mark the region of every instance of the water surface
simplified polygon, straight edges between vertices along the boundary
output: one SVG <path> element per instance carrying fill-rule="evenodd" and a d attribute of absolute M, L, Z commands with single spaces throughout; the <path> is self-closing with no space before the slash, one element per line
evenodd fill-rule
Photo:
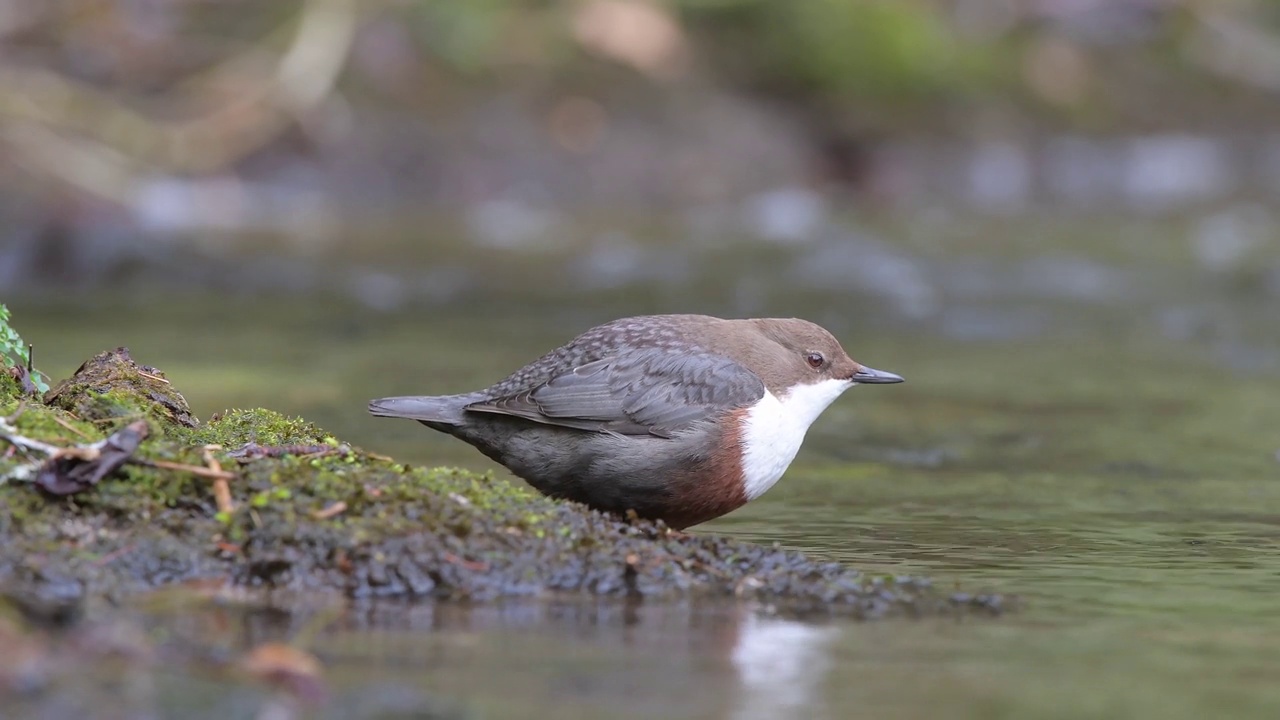
<path fill-rule="evenodd" d="M 697 529 L 802 549 L 875 573 L 928 575 L 947 588 L 1017 594 L 1023 608 L 1000 619 L 926 619 L 865 623 L 774 615 L 768 607 L 716 603 L 510 602 L 478 607 L 427 604 L 354 607 L 312 641 L 334 692 L 319 715 L 357 718 L 428 706 L 440 717 L 958 718 L 1145 718 L 1276 717 L 1280 709 L 1280 391 L 1275 368 L 1225 366 L 1211 344 L 1168 338 L 1131 317 L 1079 323 L 1035 338 L 967 341 L 852 319 L 834 328 L 861 362 L 905 375 L 905 385 L 856 388 L 821 417 L 791 472 L 761 501 Z M 457 391 L 492 381 L 591 324 L 621 313 L 606 305 L 572 311 L 511 307 L 372 313 L 342 305 L 192 297 L 122 297 L 93 305 L 50 300 L 13 303 L 20 330 L 37 345 L 40 365 L 60 377 L 98 349 L 127 343 L 139 361 L 163 368 L 202 416 L 227 407 L 263 405 L 307 416 L 347 440 L 410 462 L 492 468 L 471 448 L 415 425 L 367 418 L 363 402 L 379 395 Z M 220 691 L 218 682 L 179 675 L 159 682 L 162 705 L 213 718 L 249 713 L 261 698 Z M 305 619 L 256 620 L 235 615 L 233 645 L 291 636 Z"/>

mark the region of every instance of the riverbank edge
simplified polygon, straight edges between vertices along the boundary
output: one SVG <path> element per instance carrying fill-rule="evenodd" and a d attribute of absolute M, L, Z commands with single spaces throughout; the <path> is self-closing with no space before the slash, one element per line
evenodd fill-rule
<path fill-rule="evenodd" d="M 305 420 L 266 409 L 228 410 L 201 422 L 162 370 L 136 363 L 125 348 L 100 353 L 42 397 L 24 390 L 18 373 L 0 373 L 0 412 L 10 439 L 0 440 L 0 544 L 0 594 L 29 613 L 45 615 L 163 587 L 231 588 L 281 597 L 330 594 L 352 598 L 386 597 L 476 601 L 575 594 L 653 599 L 694 596 L 757 600 L 786 611 L 875 617 L 1000 612 L 1008 602 L 999 596 L 938 591 L 924 578 L 875 576 L 801 553 L 712 535 L 676 533 L 659 523 L 613 517 L 577 504 L 549 499 L 504 479 L 448 467 L 415 467 L 351 446 Z M 75 493 L 57 496 L 46 489 L 66 490 L 66 478 L 55 477 L 103 450 L 101 442 L 139 427 L 145 436 L 117 471 Z M 60 449 L 57 469 L 40 452 L 18 447 L 12 438 L 28 438 Z"/>

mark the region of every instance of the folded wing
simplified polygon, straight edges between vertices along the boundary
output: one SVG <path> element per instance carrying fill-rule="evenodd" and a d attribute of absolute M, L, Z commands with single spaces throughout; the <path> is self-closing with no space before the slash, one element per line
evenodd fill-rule
<path fill-rule="evenodd" d="M 669 437 L 696 423 L 732 409 L 749 406 L 764 396 L 765 388 L 759 377 L 731 360 L 715 354 L 654 348 L 608 357 L 572 368 L 529 390 L 467 405 L 466 411 L 505 414 L 537 422 L 588 431 Z"/>

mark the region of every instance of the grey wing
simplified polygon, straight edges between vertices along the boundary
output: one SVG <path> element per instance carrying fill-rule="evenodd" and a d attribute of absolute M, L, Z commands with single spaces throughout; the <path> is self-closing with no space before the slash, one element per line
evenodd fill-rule
<path fill-rule="evenodd" d="M 590 431 L 624 434 L 669 436 L 692 424 L 725 411 L 752 404 L 764 396 L 765 386 L 758 376 L 729 359 L 715 354 L 656 348 L 598 360 L 570 369 L 527 391 L 474 403 L 466 407 L 467 411 L 507 414 L 537 422 Z"/>

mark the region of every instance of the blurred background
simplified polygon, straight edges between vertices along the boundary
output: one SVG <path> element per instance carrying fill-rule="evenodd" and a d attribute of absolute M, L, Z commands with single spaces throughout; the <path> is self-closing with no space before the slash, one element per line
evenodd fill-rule
<path fill-rule="evenodd" d="M 830 327 L 859 361 L 906 376 L 906 385 L 854 391 L 818 421 L 792 471 L 769 495 L 707 528 L 824 554 L 874 572 L 913 573 L 1031 598 L 1028 613 L 993 624 L 820 628 L 723 620 L 756 645 L 727 641 L 703 615 L 651 607 L 662 651 L 637 649 L 628 620 L 561 619 L 580 634 L 505 610 L 442 641 L 445 673 L 411 680 L 490 707 L 490 717 L 526 717 L 531 702 L 567 718 L 633 709 L 644 716 L 726 717 L 753 676 L 764 694 L 792 705 L 732 717 L 841 716 L 833 708 L 861 707 L 888 717 L 1276 717 L 1275 666 L 1280 454 L 1280 3 L 1250 0 L 0 0 L 0 294 L 44 371 L 57 381 L 92 354 L 121 344 L 166 373 L 202 417 L 231 406 L 268 407 L 313 419 L 340 437 L 409 462 L 491 468 L 474 450 L 411 423 L 369 419 L 369 397 L 462 391 L 486 385 L 599 321 L 656 311 L 806 317 Z M 509 697 L 493 699 L 491 673 L 511 678 Z M 786 645 L 805 651 L 780 671 Z"/>
<path fill-rule="evenodd" d="M 599 319 L 654 311 L 699 311 L 741 315 L 805 314 L 842 334 L 897 330 L 967 341 L 1035 340 L 1090 327 L 1192 342 L 1226 367 L 1247 371 L 1278 366 L 1273 314 L 1280 300 L 1280 242 L 1273 205 L 1280 192 L 1280 9 L 1270 2 L 1171 0 L 554 0 L 245 2 L 241 0 L 3 0 L 0 20 L 0 290 L 55 377 L 104 345 L 173 342 L 143 361 L 209 364 L 182 381 L 211 412 L 227 402 L 257 404 L 272 361 L 290 369 L 267 382 L 290 408 L 360 433 L 328 386 L 387 371 L 380 394 L 406 392 L 416 362 L 426 380 L 459 365 L 441 359 L 474 315 L 498 317 L 524 352 L 542 352 Z M 331 351 L 350 352 L 368 329 L 396 317 L 441 327 L 401 346 L 365 345 L 358 352 L 386 363 L 309 372 Z M 311 347 L 272 341 L 313 330 Z M 311 389 L 288 386 L 305 375 Z"/>

